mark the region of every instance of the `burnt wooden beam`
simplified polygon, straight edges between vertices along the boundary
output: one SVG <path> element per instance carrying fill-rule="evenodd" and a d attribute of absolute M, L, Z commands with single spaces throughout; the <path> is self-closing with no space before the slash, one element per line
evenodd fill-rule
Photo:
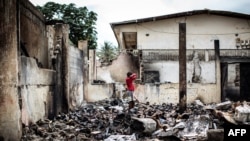
<path fill-rule="evenodd" d="M 180 23 L 179 26 L 179 99 L 180 111 L 181 113 L 185 111 L 186 109 L 186 77 L 186 23 Z"/>
<path fill-rule="evenodd" d="M 220 50 L 219 52 L 220 49 L 219 44 L 219 40 L 214 40 L 215 56 L 215 59 L 218 60 L 220 59 Z"/>
<path fill-rule="evenodd" d="M 225 83 L 223 83 L 227 80 L 226 76 L 227 78 L 227 73 L 224 72 L 227 72 L 227 64 L 225 64 L 221 65 L 220 56 L 220 47 L 219 40 L 214 40 L 214 44 L 215 56 L 215 60 L 216 66 L 215 64 L 216 70 L 216 93 L 220 96 L 220 100 L 223 101 L 225 100 L 225 92 L 226 94 L 224 87 L 223 89 Z"/>

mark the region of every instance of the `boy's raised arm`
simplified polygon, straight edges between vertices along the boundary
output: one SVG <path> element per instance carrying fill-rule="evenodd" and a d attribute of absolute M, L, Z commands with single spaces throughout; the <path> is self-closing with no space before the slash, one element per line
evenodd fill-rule
<path fill-rule="evenodd" d="M 132 79 L 136 79 L 137 76 L 136 73 L 134 73 L 130 76 Z"/>

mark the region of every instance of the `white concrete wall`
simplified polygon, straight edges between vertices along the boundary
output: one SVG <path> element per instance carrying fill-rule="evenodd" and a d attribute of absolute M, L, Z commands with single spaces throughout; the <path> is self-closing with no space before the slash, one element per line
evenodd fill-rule
<path fill-rule="evenodd" d="M 85 93 L 85 100 L 88 102 L 93 102 L 101 100 L 108 99 L 112 96 L 114 87 L 113 88 L 113 84 L 108 83 L 110 84 L 106 84 L 96 85 L 88 84 L 88 91 L 89 92 Z"/>
<path fill-rule="evenodd" d="M 21 108 L 22 116 L 22 123 L 26 125 L 29 125 L 30 123 L 34 123 L 40 119 L 42 119 L 47 118 L 49 109 L 52 108 L 52 101 L 53 90 L 52 85 L 54 84 L 53 75 L 55 75 L 55 71 L 46 69 L 42 69 L 38 68 L 36 62 L 33 58 L 25 57 L 21 57 L 21 61 L 20 66 L 21 70 L 20 77 L 20 89 L 22 101 L 22 110 Z"/>
<path fill-rule="evenodd" d="M 89 82 L 91 82 L 96 79 L 96 60 L 95 62 L 96 59 L 95 54 L 95 50 L 89 50 L 89 61 L 88 59 L 89 63 L 88 62 L 89 66 L 88 68 L 89 70 L 89 76 L 88 74 L 89 78 Z"/>
<path fill-rule="evenodd" d="M 160 84 L 159 86 L 150 84 L 141 85 L 139 84 L 136 85 L 135 95 L 138 99 L 139 101 L 144 103 L 148 102 L 152 104 L 172 103 L 176 104 L 179 103 L 179 84 L 173 83 L 168 83 L 164 84 Z M 214 84 L 198 84 L 192 83 L 194 84 L 188 84 L 187 87 L 187 103 L 190 103 L 197 99 L 199 99 L 203 102 L 205 103 L 220 102 L 220 97 L 221 96 L 216 93 L 216 85 Z"/>
<path fill-rule="evenodd" d="M 28 126 L 29 125 L 32 123 L 34 123 L 39 120 L 42 119 L 47 118 L 48 110 L 47 106 L 52 106 L 50 102 L 48 101 L 50 97 L 53 94 L 50 92 L 50 88 L 48 86 L 44 87 L 37 87 L 37 85 L 33 85 L 35 86 L 25 86 L 21 88 L 22 100 L 22 110 L 21 108 L 22 116 L 22 123 Z"/>
<path fill-rule="evenodd" d="M 68 102 L 69 100 L 68 106 L 69 104 L 70 109 L 74 109 L 79 107 L 84 101 L 84 91 L 83 93 L 84 88 L 83 87 L 85 79 L 84 76 L 84 61 L 83 51 L 75 47 L 71 46 L 69 48 L 69 98 Z"/>

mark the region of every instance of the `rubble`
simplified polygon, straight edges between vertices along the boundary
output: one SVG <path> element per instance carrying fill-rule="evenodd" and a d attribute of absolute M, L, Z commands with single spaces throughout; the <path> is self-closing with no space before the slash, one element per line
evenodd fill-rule
<path fill-rule="evenodd" d="M 157 122 L 154 119 L 150 118 L 140 118 L 132 117 L 133 120 L 130 127 L 132 131 L 136 132 L 151 133 L 155 131 L 156 129 Z"/>
<path fill-rule="evenodd" d="M 113 135 L 109 136 L 106 140 L 105 138 L 104 141 L 135 141 L 136 139 L 135 134 L 131 134 L 133 135 Z"/>
<path fill-rule="evenodd" d="M 249 125 L 250 112 L 249 103 L 245 102 L 236 102 L 228 101 L 216 104 L 204 104 L 200 101 L 197 100 L 192 103 L 187 105 L 187 110 L 183 113 L 178 113 L 179 108 L 178 105 L 164 103 L 160 105 L 145 103 L 140 103 L 136 102 L 133 108 L 129 110 L 129 103 L 130 102 L 118 99 L 110 99 L 92 103 L 88 103 L 76 110 L 68 113 L 61 113 L 52 120 L 46 119 L 37 121 L 36 123 L 29 126 L 23 125 L 22 141 L 35 140 L 94 140 L 115 141 L 154 140 L 164 140 L 177 141 L 181 140 L 204 141 L 212 139 L 223 140 L 223 127 L 225 123 L 235 125 L 242 124 Z"/>
<path fill-rule="evenodd" d="M 244 123 L 249 122 L 250 122 L 250 106 L 248 105 L 246 105 L 248 104 L 244 102 L 243 105 L 241 105 L 235 108 L 235 110 L 234 119 L 238 122 Z"/>

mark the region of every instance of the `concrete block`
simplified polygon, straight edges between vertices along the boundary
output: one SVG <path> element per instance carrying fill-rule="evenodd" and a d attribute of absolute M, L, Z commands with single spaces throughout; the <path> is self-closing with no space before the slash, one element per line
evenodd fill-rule
<path fill-rule="evenodd" d="M 239 106 L 235 108 L 235 111 L 234 118 L 236 121 L 244 123 L 245 122 L 250 122 L 250 106 L 249 106 L 245 104 L 243 106 Z"/>

